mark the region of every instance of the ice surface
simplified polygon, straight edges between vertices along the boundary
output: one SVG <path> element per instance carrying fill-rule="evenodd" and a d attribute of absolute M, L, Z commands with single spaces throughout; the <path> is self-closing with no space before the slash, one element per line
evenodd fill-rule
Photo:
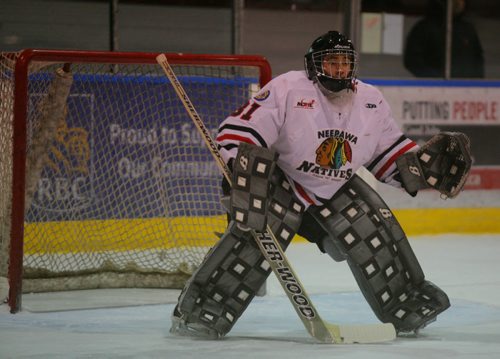
<path fill-rule="evenodd" d="M 500 259 L 500 235 L 467 236 L 462 234 L 430 237 L 417 237 L 410 239 L 413 248 L 422 265 L 427 278 L 445 290 L 451 298 L 452 306 L 417 336 L 401 338 L 389 343 L 364 345 L 332 345 L 315 343 L 306 332 L 275 278 L 271 276 L 267 284 L 268 295 L 255 299 L 224 340 L 210 341 L 172 336 L 168 331 L 175 292 L 156 290 L 106 290 L 38 295 L 24 295 L 24 311 L 14 315 L 10 314 L 6 305 L 0 305 L 0 358 L 193 358 L 216 359 L 273 358 L 277 359 L 356 358 L 384 359 L 399 358 L 500 358 Z M 329 322 L 366 323 L 377 321 L 360 293 L 345 263 L 335 263 L 310 244 L 293 243 L 287 252 L 291 262 L 322 317 Z"/>

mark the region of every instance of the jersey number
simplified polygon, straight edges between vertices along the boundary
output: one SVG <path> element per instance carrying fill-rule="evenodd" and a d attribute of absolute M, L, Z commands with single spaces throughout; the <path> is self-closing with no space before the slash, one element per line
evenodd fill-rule
<path fill-rule="evenodd" d="M 249 121 L 250 120 L 252 115 L 261 105 L 260 105 L 256 103 L 255 102 L 251 103 L 250 108 L 248 108 L 249 104 L 248 100 L 246 103 L 237 110 L 230 115 L 234 117 L 239 117 L 243 120 Z"/>

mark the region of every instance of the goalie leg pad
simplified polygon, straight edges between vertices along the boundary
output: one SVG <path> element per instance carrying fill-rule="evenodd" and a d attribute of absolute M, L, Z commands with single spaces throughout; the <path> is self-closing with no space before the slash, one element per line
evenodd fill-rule
<path fill-rule="evenodd" d="M 350 268 L 364 296 L 378 318 L 383 322 L 393 323 L 398 332 L 409 332 L 417 330 L 434 321 L 437 315 L 449 307 L 449 300 L 444 292 L 426 280 L 416 257 L 402 229 L 394 216 L 385 203 L 372 188 L 356 175 L 323 206 L 315 206 L 308 209 L 329 235 L 323 239 L 323 248 L 336 260 L 346 258 Z"/>
<path fill-rule="evenodd" d="M 250 231 L 246 231 L 233 220 L 219 241 L 209 252 L 202 263 L 185 285 L 173 314 L 171 332 L 183 335 L 203 336 L 209 338 L 221 338 L 227 334 L 246 308 L 271 272 L 270 266 L 260 251 Z M 299 226 L 304 208 L 295 197 L 291 188 L 281 171 L 277 170 L 272 179 L 273 191 L 273 196 L 270 200 L 270 209 L 268 215 L 268 221 L 283 250 L 287 248 Z"/>
<path fill-rule="evenodd" d="M 245 232 L 238 228 L 235 222 L 231 222 L 226 231 L 219 241 L 207 254 L 204 260 L 186 284 L 181 294 L 173 316 L 171 332 L 182 334 L 190 334 L 212 338 L 221 338 L 229 331 L 239 315 L 246 307 L 253 296 L 267 277 L 269 273 L 268 265 L 253 242 L 250 232 Z"/>
<path fill-rule="evenodd" d="M 230 199 L 230 210 L 231 218 L 241 225 L 248 227 L 261 232 L 265 230 L 267 222 L 268 199 L 271 186 L 271 178 L 274 172 L 276 161 L 278 156 L 275 151 L 265 148 L 245 143 L 241 143 L 238 148 L 238 153 L 233 165 L 233 180 Z"/>

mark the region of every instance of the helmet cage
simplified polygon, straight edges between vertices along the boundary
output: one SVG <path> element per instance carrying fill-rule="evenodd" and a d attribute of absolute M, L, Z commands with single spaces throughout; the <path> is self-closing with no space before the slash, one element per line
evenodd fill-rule
<path fill-rule="evenodd" d="M 308 53 L 305 58 L 307 75 L 311 80 L 317 80 L 327 91 L 336 92 L 346 89 L 353 89 L 358 67 L 358 60 L 356 51 L 350 46 L 337 45 L 333 48 Z M 331 55 L 345 55 L 343 59 L 347 59 L 350 69 L 349 73 L 345 76 L 341 77 L 326 71 L 323 66 L 325 57 L 329 57 Z M 329 63 L 335 65 L 334 61 L 329 60 Z M 346 64 L 343 60 L 341 64 Z"/>
<path fill-rule="evenodd" d="M 317 77 L 319 75 L 336 80 L 343 80 L 347 79 L 351 80 L 356 77 L 357 69 L 357 55 L 355 51 L 351 49 L 342 50 L 332 49 L 325 50 L 319 51 L 312 53 L 312 61 L 314 69 Z M 347 63 L 351 69 L 347 75 L 348 76 L 341 77 L 334 74 L 328 73 L 328 71 L 325 71 L 324 67 L 325 58 L 333 57 L 327 61 L 333 65 L 337 65 L 341 66 L 347 64 L 343 61 L 334 61 L 334 55 L 341 55 L 341 60 L 347 59 Z"/>

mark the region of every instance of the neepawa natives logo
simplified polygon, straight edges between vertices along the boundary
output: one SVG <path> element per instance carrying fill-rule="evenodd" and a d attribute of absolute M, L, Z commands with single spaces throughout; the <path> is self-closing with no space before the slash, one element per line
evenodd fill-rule
<path fill-rule="evenodd" d="M 296 169 L 298 170 L 324 177 L 328 177 L 334 179 L 349 179 L 352 175 L 352 168 L 342 169 L 346 164 L 352 162 L 352 148 L 351 144 L 357 143 L 357 136 L 351 134 L 345 131 L 335 130 L 326 130 L 322 131 L 318 131 L 318 139 L 324 138 L 320 145 L 315 150 L 316 157 L 314 162 L 305 161 Z"/>

